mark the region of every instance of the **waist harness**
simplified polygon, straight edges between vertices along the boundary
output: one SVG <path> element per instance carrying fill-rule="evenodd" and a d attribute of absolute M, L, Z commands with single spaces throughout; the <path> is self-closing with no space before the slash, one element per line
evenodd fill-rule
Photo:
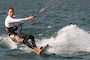
<path fill-rule="evenodd" d="M 5 27 L 6 33 L 10 36 L 12 34 L 17 34 L 14 32 L 18 29 L 17 26 L 13 26 L 15 27 Z"/>

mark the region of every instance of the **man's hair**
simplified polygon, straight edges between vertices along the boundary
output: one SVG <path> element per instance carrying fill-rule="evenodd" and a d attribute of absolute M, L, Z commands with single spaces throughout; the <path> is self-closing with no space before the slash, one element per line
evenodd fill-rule
<path fill-rule="evenodd" d="M 14 8 L 10 7 L 8 8 L 8 12 L 10 9 L 14 10 Z"/>

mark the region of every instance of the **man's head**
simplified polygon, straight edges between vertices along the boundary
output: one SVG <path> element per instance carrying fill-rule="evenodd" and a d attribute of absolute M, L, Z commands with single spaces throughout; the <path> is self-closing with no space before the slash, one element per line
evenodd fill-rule
<path fill-rule="evenodd" d="M 14 13 L 14 9 L 11 7 L 9 8 L 8 9 L 8 15 L 12 17 L 13 17 Z"/>

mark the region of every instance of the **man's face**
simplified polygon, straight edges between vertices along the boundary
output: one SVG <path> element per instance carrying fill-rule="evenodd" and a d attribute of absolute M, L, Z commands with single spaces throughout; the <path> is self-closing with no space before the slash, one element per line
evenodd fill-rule
<path fill-rule="evenodd" d="M 13 9 L 9 9 L 8 11 L 8 15 L 12 17 L 13 17 L 14 13 L 14 10 Z"/>

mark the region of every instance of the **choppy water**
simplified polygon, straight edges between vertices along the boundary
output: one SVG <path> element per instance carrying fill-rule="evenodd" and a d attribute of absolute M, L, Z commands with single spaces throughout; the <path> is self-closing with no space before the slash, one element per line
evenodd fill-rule
<path fill-rule="evenodd" d="M 15 10 L 15 16 L 19 17 L 17 18 L 23 17 L 27 17 L 29 15 L 35 14 L 33 13 L 38 10 L 40 6 L 46 2 L 46 0 L 0 0 L 0 36 L 0 60 L 38 60 L 36 59 L 41 60 L 90 60 L 90 31 L 90 13 L 90 0 L 58 0 L 58 2 L 51 7 L 50 7 L 43 12 L 43 13 L 39 15 L 31 21 L 28 21 L 23 24 L 23 32 L 31 34 L 35 36 L 35 39 L 38 47 L 48 44 L 49 44 L 49 48 L 47 49 L 43 55 L 36 55 L 31 49 L 26 46 L 25 45 L 16 43 L 10 40 L 8 36 L 5 34 L 4 23 L 4 19 L 6 18 L 7 14 L 6 14 L 8 7 L 13 7 Z"/>

